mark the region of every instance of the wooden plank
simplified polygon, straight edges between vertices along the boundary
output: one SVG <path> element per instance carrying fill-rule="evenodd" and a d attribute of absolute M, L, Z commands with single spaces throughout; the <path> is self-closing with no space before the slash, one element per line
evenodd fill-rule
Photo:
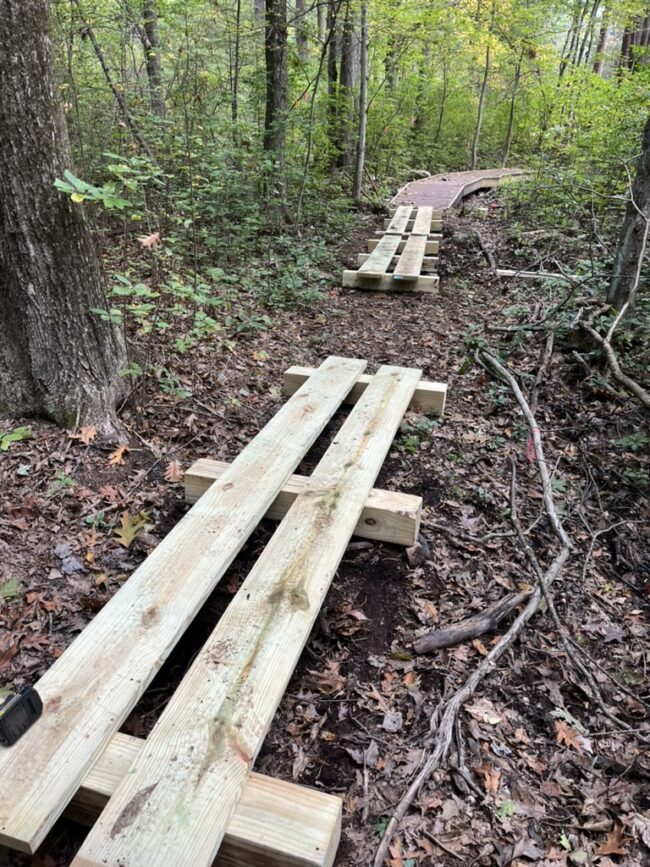
<path fill-rule="evenodd" d="M 442 220 L 431 219 L 430 232 L 442 232 L 443 224 Z M 413 232 L 414 220 L 409 220 L 400 234 L 410 234 Z M 384 233 L 391 234 L 399 234 L 399 233 L 390 229 L 391 221 L 384 219 Z"/>
<path fill-rule="evenodd" d="M 421 275 L 422 269 L 422 265 L 425 253 L 426 239 L 426 235 L 412 235 L 407 241 L 404 251 L 401 255 L 393 273 L 394 280 L 415 280 Z"/>
<path fill-rule="evenodd" d="M 431 232 L 428 236 L 428 240 L 433 241 L 442 241 L 441 227 L 440 229 Z M 384 237 L 386 233 L 385 230 L 376 230 L 374 234 L 375 238 L 380 239 Z M 411 232 L 403 232 L 402 235 L 402 240 L 405 241 L 410 236 Z"/>
<path fill-rule="evenodd" d="M 409 409 L 416 412 L 438 415 L 442 415 L 445 407 L 447 392 L 447 383 L 420 380 L 410 403 Z M 283 383 L 283 389 L 286 394 L 291 395 L 313 374 L 314 368 L 303 366 L 293 365 L 284 372 Z M 346 405 L 356 403 L 372 380 L 372 375 L 362 374 L 357 381 L 345 400 Z"/>
<path fill-rule="evenodd" d="M 438 220 L 442 220 L 444 211 L 439 208 L 431 208 L 431 212 L 432 219 Z M 388 211 L 389 218 L 392 218 L 395 214 L 397 209 L 394 207 L 390 207 Z M 414 206 L 417 207 L 423 207 L 421 206 Z"/>
<path fill-rule="evenodd" d="M 515 278 L 519 278 L 527 280 L 548 279 L 570 282 L 580 282 L 585 280 L 585 276 L 539 271 L 521 271 L 510 269 L 496 269 L 496 275 L 500 277 Z"/>
<path fill-rule="evenodd" d="M 436 255 L 439 251 L 439 240 L 426 240 L 425 255 L 428 256 Z M 378 244 L 378 239 L 369 239 L 367 242 L 367 246 L 368 252 L 372 252 Z M 404 238 L 400 243 L 397 249 L 397 254 L 403 252 L 406 241 Z"/>
<path fill-rule="evenodd" d="M 406 226 L 409 222 L 412 210 L 410 206 L 402 206 L 397 208 L 394 216 L 389 220 L 385 220 L 384 226 L 387 233 L 392 234 L 401 234 L 406 230 Z"/>
<path fill-rule="evenodd" d="M 360 514 L 420 378 L 419 370 L 382 366 L 360 398 L 289 512 L 244 582 L 174 694 L 148 738 L 146 746 L 110 800 L 73 861 L 73 867 L 144 867 L 167 867 L 171 864 L 187 867 L 203 867 L 213 861 L 258 752 L 315 621 Z"/>
<path fill-rule="evenodd" d="M 366 362 L 330 357 L 241 453 L 231 466 L 156 548 L 36 685 L 45 705 L 43 715 L 12 748 L 0 748 L 0 842 L 33 853 L 79 787 L 84 776 L 132 708 L 276 496 L 363 371 Z"/>
<path fill-rule="evenodd" d="M 409 281 L 402 281 L 394 280 L 392 274 L 387 274 L 378 279 L 369 280 L 366 276 L 358 271 L 344 270 L 342 280 L 342 287 L 347 288 L 366 289 L 371 291 L 394 292 L 402 292 L 438 294 L 439 276 L 429 275 L 420 276 L 417 280 Z"/>
<path fill-rule="evenodd" d="M 423 274 L 436 273 L 439 261 L 438 257 L 432 256 L 424 256 L 422 262 L 421 271 Z M 368 254 L 364 253 L 357 254 L 357 266 L 359 267 L 366 261 Z M 396 266 L 399 260 L 399 256 L 395 256 L 392 261 L 392 267 Z"/>
<path fill-rule="evenodd" d="M 399 236 L 385 235 L 363 265 L 362 270 L 365 276 L 369 278 L 381 278 L 386 272 L 399 245 Z"/>
<path fill-rule="evenodd" d="M 329 867 L 333 862 L 340 836 L 342 802 L 340 798 L 303 786 L 251 773 L 228 825 L 214 867 L 230 867 L 245 864 L 249 867 Z M 82 785 L 65 812 L 66 816 L 83 824 L 92 826 L 110 798 L 135 761 L 146 742 L 122 733 L 117 733 L 86 777 Z"/>
<path fill-rule="evenodd" d="M 433 207 L 420 207 L 416 209 L 412 232 L 415 235 L 428 235 L 431 230 L 431 226 L 433 218 Z"/>
<path fill-rule="evenodd" d="M 422 498 L 414 495 L 378 489 L 372 489 L 369 495 L 353 534 L 359 537 L 387 542 L 408 547 L 414 545 L 418 537 L 422 503 Z M 207 459 L 198 459 L 185 473 L 184 478 L 186 503 L 195 503 L 208 489 L 229 467 L 229 463 Z M 309 477 L 294 475 L 289 478 L 266 514 L 266 518 L 281 520 L 285 515 L 298 495 L 302 492 L 309 481 Z"/>

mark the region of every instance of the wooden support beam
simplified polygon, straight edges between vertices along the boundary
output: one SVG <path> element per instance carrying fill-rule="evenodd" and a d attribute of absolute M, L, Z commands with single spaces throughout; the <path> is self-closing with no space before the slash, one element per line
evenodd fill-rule
<path fill-rule="evenodd" d="M 244 864 L 248 867 L 332 867 L 340 836 L 342 802 L 340 798 L 303 786 L 257 774 L 252 772 L 228 825 L 214 867 L 231 867 Z M 67 817 L 82 824 L 92 826 L 146 744 L 145 740 L 117 732 L 89 772 L 65 812 Z"/>
<path fill-rule="evenodd" d="M 438 240 L 426 240 L 425 255 L 430 256 L 438 254 L 440 241 Z M 379 239 L 372 238 L 367 241 L 367 246 L 368 252 L 372 252 L 376 247 L 379 242 Z M 402 239 L 397 249 L 397 253 L 403 252 L 407 239 Z"/>
<path fill-rule="evenodd" d="M 86 774 L 128 714 L 290 476 L 352 388 L 365 366 L 363 361 L 330 357 L 275 415 L 221 477 L 173 529 L 35 685 L 45 704 L 43 714 L 12 748 L 0 747 L 0 843 L 33 854 L 79 787 Z"/>
<path fill-rule="evenodd" d="M 408 547 L 414 545 L 418 537 L 422 504 L 422 498 L 414 495 L 378 489 L 373 489 L 370 493 L 353 534 L 362 538 L 377 540 Z M 207 459 L 198 459 L 185 473 L 184 478 L 186 503 L 195 503 L 228 468 L 229 463 Z M 309 483 L 309 477 L 294 474 L 288 480 L 267 512 L 265 517 L 278 520 L 283 518 L 296 498 Z"/>
<path fill-rule="evenodd" d="M 380 278 L 369 278 L 360 272 L 351 270 L 344 270 L 341 285 L 345 288 L 366 289 L 371 291 L 394 292 L 403 292 L 437 294 L 439 282 L 438 276 L 423 275 L 415 280 L 395 280 L 391 274 L 386 274 Z"/>
<path fill-rule="evenodd" d="M 162 867 L 204 867 L 214 860 L 257 755 L 321 607 L 360 514 L 421 376 L 419 371 L 383 365 L 375 375 L 309 479 L 309 486 L 299 495 L 193 663 L 147 739 L 146 746 L 109 801 L 74 860 L 72 867 L 103 867 L 107 865 Z"/>
<path fill-rule="evenodd" d="M 437 220 L 443 219 L 443 215 L 444 213 L 443 209 L 435 208 L 431 208 L 431 218 Z M 388 208 L 388 214 L 389 218 L 394 217 L 397 209 L 394 207 Z M 428 206 L 413 206 L 419 210 L 423 207 L 430 207 Z"/>
<path fill-rule="evenodd" d="M 436 273 L 439 261 L 438 257 L 434 256 L 424 256 L 422 262 L 421 273 L 426 274 Z M 364 253 L 357 254 L 357 262 L 358 268 L 366 261 L 368 254 Z M 391 265 L 396 266 L 399 261 L 399 257 L 397 256 L 393 258 Z"/>
<path fill-rule="evenodd" d="M 414 220 L 410 220 L 405 224 L 404 228 L 396 229 L 391 229 L 391 223 L 393 222 L 385 218 L 384 223 L 384 233 L 389 234 L 409 234 L 413 232 Z M 436 220 L 432 219 L 429 232 L 442 232 L 443 228 L 443 224 L 442 220 Z"/>
<path fill-rule="evenodd" d="M 429 241 L 436 241 L 440 242 L 442 239 L 441 229 L 433 231 L 427 236 Z M 387 234 L 385 230 L 376 230 L 374 234 L 375 238 L 379 239 L 383 238 Z M 403 241 L 407 240 L 411 233 L 409 232 L 404 232 L 401 237 Z"/>
<path fill-rule="evenodd" d="M 447 383 L 420 380 L 408 408 L 412 411 L 440 416 L 444 413 L 447 393 Z M 284 372 L 283 383 L 284 392 L 288 395 L 292 394 L 313 374 L 314 368 L 296 365 L 289 368 Z M 358 401 L 372 379 L 372 375 L 362 374 L 345 400 L 345 404 L 353 404 Z"/>

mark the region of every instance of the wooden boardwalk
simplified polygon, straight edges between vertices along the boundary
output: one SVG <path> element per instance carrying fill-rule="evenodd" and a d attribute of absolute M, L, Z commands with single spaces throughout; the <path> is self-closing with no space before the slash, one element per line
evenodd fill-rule
<path fill-rule="evenodd" d="M 499 185 L 505 178 L 521 176 L 525 171 L 518 169 L 501 168 L 485 170 L 447 173 L 409 182 L 394 197 L 391 204 L 397 207 L 407 205 L 445 210 L 458 206 L 464 197 L 480 189 L 488 189 Z"/>
<path fill-rule="evenodd" d="M 422 498 L 372 487 L 407 408 L 441 415 L 447 394 L 444 383 L 422 382 L 420 370 L 385 365 L 370 377 L 362 360 L 330 357 L 318 369 L 295 367 L 286 371 L 284 386 L 290 398 L 232 464 L 201 459 L 186 475 L 186 498 L 192 508 L 35 686 L 44 700 L 44 713 L 12 748 L 0 750 L 0 843 L 32 853 L 62 813 L 93 826 L 74 862 L 75 867 L 154 867 L 181 864 L 191 867 L 332 867 L 340 835 L 341 800 L 337 797 L 251 772 L 254 762 L 352 534 L 409 546 L 417 540 Z M 197 656 L 146 741 L 120 734 L 119 727 L 256 525 L 265 516 L 283 521 Z M 340 430 L 310 477 L 291 474 L 342 403 L 353 405 Z M 405 244 L 404 268 L 414 268 L 423 253 L 427 236 L 411 235 L 416 241 Z M 396 254 L 402 235 L 394 235 L 390 250 Z"/>

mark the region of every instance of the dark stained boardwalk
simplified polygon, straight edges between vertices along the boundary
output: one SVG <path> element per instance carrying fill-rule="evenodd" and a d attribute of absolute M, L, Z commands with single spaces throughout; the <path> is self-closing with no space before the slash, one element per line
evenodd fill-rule
<path fill-rule="evenodd" d="M 460 204 L 464 196 L 481 189 L 487 189 L 499 185 L 504 178 L 526 174 L 523 170 L 517 169 L 502 168 L 498 169 L 458 172 L 436 175 L 425 179 L 412 181 L 404 186 L 393 199 L 391 204 L 395 206 L 401 205 L 430 206 L 437 209 L 449 209 Z"/>

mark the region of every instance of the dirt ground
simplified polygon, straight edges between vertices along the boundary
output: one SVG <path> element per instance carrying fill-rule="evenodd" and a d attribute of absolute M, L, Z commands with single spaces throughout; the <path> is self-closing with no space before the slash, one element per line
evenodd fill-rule
<path fill-rule="evenodd" d="M 547 338 L 543 330 L 495 331 L 537 319 L 563 295 L 565 287 L 495 278 L 474 236 L 477 231 L 503 267 L 526 267 L 541 256 L 542 242 L 530 226 L 514 241 L 495 193 L 488 195 L 488 220 L 455 215 L 446 222 L 439 296 L 391 295 L 327 289 L 322 302 L 275 315 L 272 328 L 202 343 L 175 373 L 191 397 L 146 390 L 124 416 L 131 435 L 129 450 L 117 455 L 114 446 L 71 438 L 48 424 L 28 421 L 34 437 L 14 444 L 1 455 L 0 580 L 0 683 L 13 689 L 36 680 L 184 513 L 181 472 L 200 456 L 232 460 L 281 405 L 282 370 L 293 364 L 316 365 L 331 354 L 366 358 L 371 373 L 383 362 L 422 368 L 424 378 L 449 383 L 448 408 L 442 420 L 408 414 L 376 485 L 423 496 L 423 557 L 410 563 L 402 548 L 353 539 L 255 766 L 261 772 L 342 795 L 345 810 L 337 867 L 370 864 L 390 815 L 423 760 L 431 716 L 439 700 L 459 687 L 499 637 L 496 633 L 420 657 L 413 652 L 413 638 L 476 613 L 512 590 L 529 588 L 535 580 L 509 523 L 511 465 L 516 464 L 518 514 L 541 563 L 547 566 L 558 548 L 541 508 L 541 490 L 525 423 L 509 389 L 472 361 L 476 346 L 497 352 L 528 394 Z M 559 334 L 541 387 L 536 415 L 553 476 L 554 497 L 575 550 L 555 586 L 555 603 L 573 651 L 592 673 L 600 695 L 595 696 L 567 651 L 545 606 L 460 713 L 460 729 L 467 775 L 446 766 L 425 783 L 390 845 L 390 867 L 533 864 L 635 867 L 650 863 L 649 589 L 647 416 L 634 400 L 612 394 L 596 359 L 590 379 L 573 354 L 577 344 L 566 330 Z M 265 521 L 256 531 L 124 725 L 123 732 L 145 736 L 274 529 Z M 33 859 L 6 853 L 7 864 L 67 865 L 83 840 L 84 829 L 62 819 Z M 378 219 L 369 214 L 341 244 L 339 262 L 351 266 Z M 312 470 L 345 413 L 339 413 L 297 472 Z M 572 252 L 568 240 L 564 258 L 570 270 Z"/>

